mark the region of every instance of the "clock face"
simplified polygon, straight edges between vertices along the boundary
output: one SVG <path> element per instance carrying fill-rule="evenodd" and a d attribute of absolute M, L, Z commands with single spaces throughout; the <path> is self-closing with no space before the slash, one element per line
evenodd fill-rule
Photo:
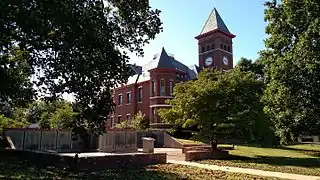
<path fill-rule="evenodd" d="M 210 66 L 213 62 L 213 61 L 212 57 L 208 57 L 207 59 L 206 57 L 205 64 L 206 66 Z"/>
<path fill-rule="evenodd" d="M 223 58 L 223 63 L 224 65 L 228 65 L 228 59 L 225 55 Z"/>

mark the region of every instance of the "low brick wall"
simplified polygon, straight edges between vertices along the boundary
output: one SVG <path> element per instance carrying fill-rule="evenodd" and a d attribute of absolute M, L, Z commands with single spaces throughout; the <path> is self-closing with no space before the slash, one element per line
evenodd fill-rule
<path fill-rule="evenodd" d="M 229 153 L 230 152 L 226 151 L 219 150 L 218 149 L 214 151 L 202 150 L 196 150 L 186 151 L 185 154 L 185 160 L 188 161 L 194 161 L 208 159 L 224 159 L 228 157 Z"/>
<path fill-rule="evenodd" d="M 211 146 L 204 145 L 198 144 L 191 144 L 189 145 L 183 145 L 182 152 L 183 153 L 187 152 L 185 151 L 196 150 L 211 150 Z"/>
<path fill-rule="evenodd" d="M 189 144 L 191 145 L 183 145 L 182 152 L 183 153 L 187 152 L 185 151 L 201 150 L 211 150 L 211 146 L 206 145 L 192 144 L 194 145 Z M 222 146 L 224 147 L 218 147 L 219 150 L 233 150 L 236 148 L 231 146 L 230 147 L 228 146 Z"/>
<path fill-rule="evenodd" d="M 166 153 L 144 154 L 135 154 L 133 155 L 129 154 L 117 155 L 94 157 L 83 157 L 76 159 L 75 157 L 63 156 L 58 154 L 26 151 L 2 150 L 4 151 L 0 151 L 0 158 L 12 157 L 13 156 L 23 159 L 27 159 L 32 163 L 37 165 L 46 166 L 53 166 L 62 168 L 66 167 L 78 170 L 82 170 L 95 171 L 102 170 L 108 168 L 131 168 L 149 165 L 160 164 L 165 164 L 167 161 L 167 157 Z"/>

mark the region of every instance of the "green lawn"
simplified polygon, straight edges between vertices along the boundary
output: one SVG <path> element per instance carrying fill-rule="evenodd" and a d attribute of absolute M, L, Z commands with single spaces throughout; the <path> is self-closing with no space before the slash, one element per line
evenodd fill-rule
<path fill-rule="evenodd" d="M 302 144 L 304 145 L 298 145 L 286 146 L 275 148 L 266 148 L 247 146 L 239 146 L 234 150 L 230 151 L 231 156 L 229 160 L 209 160 L 199 161 L 202 163 L 229 166 L 249 168 L 271 171 L 274 171 L 290 173 L 310 175 L 320 176 L 320 145 Z"/>
<path fill-rule="evenodd" d="M 27 162 L 22 162 L 12 158 L 8 160 L 0 162 L 0 179 L 21 179 L 25 180 L 32 179 L 94 179 L 131 180 L 176 180 L 212 180 L 214 179 L 219 180 L 223 180 L 227 179 L 232 180 L 269 180 L 273 179 L 276 180 L 277 178 L 262 177 L 250 175 L 208 170 L 185 166 L 179 165 L 169 164 L 149 166 L 144 168 L 139 169 L 135 169 L 127 170 L 129 169 L 117 170 L 108 170 L 101 172 L 90 173 L 80 172 L 70 172 L 63 170 L 51 167 L 41 168 L 33 166 Z"/>
<path fill-rule="evenodd" d="M 199 141 L 186 139 L 175 138 L 177 141 L 181 143 L 186 145 L 189 144 L 205 144 Z"/>

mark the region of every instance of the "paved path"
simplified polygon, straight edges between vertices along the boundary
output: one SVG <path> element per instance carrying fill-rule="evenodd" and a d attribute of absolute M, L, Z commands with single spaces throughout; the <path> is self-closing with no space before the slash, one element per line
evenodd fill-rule
<path fill-rule="evenodd" d="M 320 180 L 320 176 L 311 176 L 295 174 L 287 173 L 276 172 L 259 170 L 255 169 L 243 168 L 234 167 L 222 166 L 213 165 L 197 163 L 198 162 L 189 162 L 184 160 L 184 154 L 182 154 L 182 150 L 181 149 L 169 148 L 155 148 L 155 152 L 158 153 L 167 153 L 167 163 L 179 164 L 184 165 L 192 166 L 200 168 L 230 172 L 238 173 L 242 173 L 256 175 L 260 176 L 273 177 L 285 179 L 298 180 Z"/>
<path fill-rule="evenodd" d="M 184 160 L 184 154 L 182 154 L 182 150 L 181 149 L 169 148 L 155 148 L 155 152 L 158 153 L 167 153 L 167 162 L 169 163 L 185 165 L 192 166 L 200 168 L 230 172 L 238 173 L 242 173 L 256 175 L 260 176 L 273 177 L 285 179 L 298 180 L 320 180 L 320 176 L 311 176 L 295 174 L 287 173 L 276 172 L 259 170 L 246 168 L 242 168 L 223 166 L 204 164 L 193 162 L 188 162 Z"/>
<path fill-rule="evenodd" d="M 185 161 L 185 156 L 182 152 L 182 149 L 172 148 L 155 148 L 155 152 L 158 153 L 167 153 L 167 159 L 170 160 Z"/>
<path fill-rule="evenodd" d="M 277 172 L 268 171 L 256 170 L 257 169 L 239 168 L 235 167 L 221 166 L 205 164 L 202 164 L 194 162 L 190 162 L 178 160 L 176 160 L 168 158 L 167 163 L 170 163 L 184 165 L 192 166 L 200 168 L 208 169 L 213 170 L 225 171 L 227 172 L 242 173 L 255 175 L 262 176 L 273 177 L 286 179 L 297 180 L 320 180 L 320 177 L 318 176 L 311 176 L 294 174 Z"/>

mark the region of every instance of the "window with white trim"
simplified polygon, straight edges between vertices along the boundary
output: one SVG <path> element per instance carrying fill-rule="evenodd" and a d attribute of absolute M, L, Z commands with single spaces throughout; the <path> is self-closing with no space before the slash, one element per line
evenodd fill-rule
<path fill-rule="evenodd" d="M 118 97 L 118 105 L 122 105 L 122 94 L 119 94 Z"/>
<path fill-rule="evenodd" d="M 138 102 L 142 102 L 142 87 L 139 87 L 138 90 Z"/>
<path fill-rule="evenodd" d="M 127 92 L 126 96 L 127 94 L 127 104 L 131 104 L 131 92 Z"/>
<path fill-rule="evenodd" d="M 164 79 L 161 79 L 160 82 L 160 96 L 165 96 L 165 83 Z"/>
<path fill-rule="evenodd" d="M 152 92 L 151 96 L 155 96 L 156 94 L 156 85 L 155 81 L 152 81 L 151 87 L 152 85 L 151 90 L 152 88 Z"/>
<path fill-rule="evenodd" d="M 131 114 L 127 114 L 126 117 L 126 121 L 129 121 L 131 118 Z"/>
<path fill-rule="evenodd" d="M 118 115 L 118 124 L 120 124 L 122 120 L 122 115 Z"/>
<path fill-rule="evenodd" d="M 156 108 L 152 107 L 152 121 L 155 122 L 156 116 Z"/>
<path fill-rule="evenodd" d="M 114 124 L 115 126 L 114 117 L 111 117 L 111 125 L 113 128 Z"/>
<path fill-rule="evenodd" d="M 174 84 L 173 80 L 170 80 L 169 85 L 169 89 L 170 97 L 173 93 Z"/>

